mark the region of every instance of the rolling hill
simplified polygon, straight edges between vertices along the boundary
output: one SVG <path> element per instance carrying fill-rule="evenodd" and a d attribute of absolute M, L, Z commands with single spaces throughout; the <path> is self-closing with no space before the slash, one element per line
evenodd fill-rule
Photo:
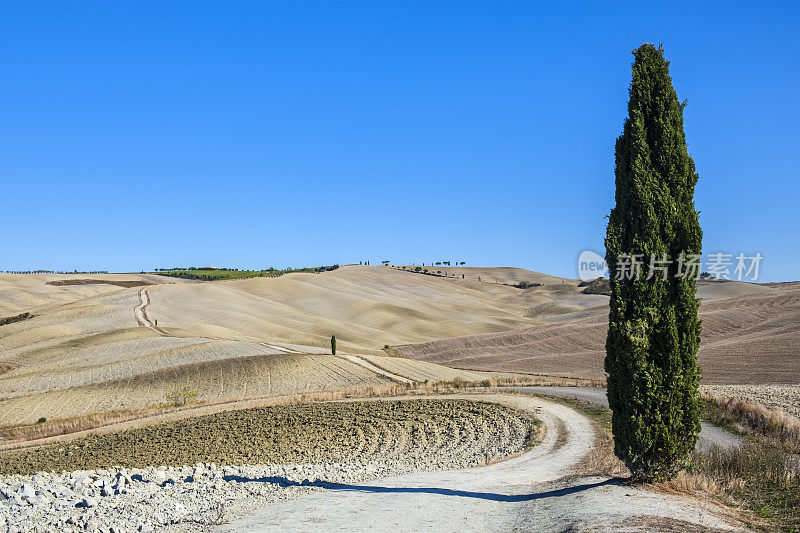
<path fill-rule="evenodd" d="M 387 267 L 346 266 L 333 271 L 203 283 L 147 274 L 67 275 L 0 275 L 0 318 L 29 311 L 34 317 L 0 326 L 0 425 L 157 404 L 177 388 L 189 387 L 205 400 L 297 393 L 387 383 L 392 379 L 426 381 L 461 379 L 478 380 L 496 375 L 489 372 L 520 372 L 601 379 L 608 297 L 583 294 L 576 281 L 513 268 L 449 268 L 457 277 L 434 277 Z M 705 384 L 798 383 L 798 325 L 800 321 L 800 288 L 791 284 L 766 286 L 732 282 L 702 282 L 699 289 L 704 330 L 701 352 Z M 336 334 L 342 358 L 329 356 L 329 338 Z M 522 290 L 509 285 L 528 280 L 542 285 Z M 389 344 L 403 357 L 387 357 L 382 348 Z M 134 309 L 143 307 L 144 322 Z"/>

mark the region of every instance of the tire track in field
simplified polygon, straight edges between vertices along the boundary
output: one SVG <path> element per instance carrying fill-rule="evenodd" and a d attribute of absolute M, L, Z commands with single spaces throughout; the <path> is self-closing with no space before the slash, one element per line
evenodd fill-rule
<path fill-rule="evenodd" d="M 407 384 L 413 384 L 414 380 L 408 378 L 388 371 L 380 368 L 365 359 L 352 354 L 344 354 L 335 356 L 351 362 L 373 372 L 374 373 L 388 378 L 395 382 Z"/>

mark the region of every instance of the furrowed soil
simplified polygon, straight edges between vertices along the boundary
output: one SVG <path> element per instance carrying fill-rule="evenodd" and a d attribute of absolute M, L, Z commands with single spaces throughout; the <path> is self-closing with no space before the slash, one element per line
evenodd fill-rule
<path fill-rule="evenodd" d="M 161 403 L 174 391 L 188 387 L 202 401 L 323 391 L 344 387 L 380 385 L 388 381 L 497 380 L 519 373 L 603 380 L 603 347 L 607 323 L 608 296 L 583 294 L 577 281 L 514 268 L 440 267 L 448 277 L 434 277 L 386 267 L 345 266 L 329 272 L 287 274 L 279 277 L 210 282 L 197 282 L 149 274 L 80 275 L 80 284 L 72 285 L 75 275 L 40 274 L 22 275 L 0 274 L 0 316 L 11 317 L 30 312 L 34 317 L 0 327 L 0 425 L 9 426 L 118 410 L 148 408 Z M 800 385 L 800 289 L 797 284 L 760 284 L 704 281 L 698 287 L 704 331 L 700 354 L 704 385 Z M 337 337 L 340 358 L 329 358 L 331 334 Z M 538 285 L 525 289 L 513 287 L 523 281 Z"/>
<path fill-rule="evenodd" d="M 768 408 L 781 411 L 800 419 L 800 385 L 722 385 L 718 386 L 705 386 L 703 390 L 719 397 L 726 397 L 742 399 L 754 403 L 763 405 Z"/>
<path fill-rule="evenodd" d="M 173 466 L 190 465 L 200 462 L 233 465 L 256 464 L 337 463 L 352 461 L 379 462 L 422 459 L 445 464 L 452 458 L 470 457 L 475 466 L 500 459 L 529 445 L 538 435 L 538 423 L 530 413 L 493 403 L 455 399 L 425 399 L 316 403 L 276 406 L 225 412 L 110 434 L 92 436 L 64 444 L 60 443 L 27 450 L 8 452 L 0 455 L 0 474 L 31 474 L 42 471 L 83 470 L 121 466 L 133 468 L 162 465 Z"/>
<path fill-rule="evenodd" d="M 800 384 L 800 291 L 793 285 L 771 287 L 735 282 L 708 282 L 698 286 L 698 294 L 701 298 L 702 340 L 699 353 L 703 383 L 707 385 L 786 385 Z M 554 322 L 552 317 L 539 317 L 550 323 L 512 331 L 479 334 L 418 344 L 393 347 L 401 356 L 446 366 L 480 370 L 536 373 L 598 379 L 604 379 L 604 346 L 608 323 L 607 304 L 602 313 L 576 318 L 574 314 L 564 315 L 570 320 Z"/>

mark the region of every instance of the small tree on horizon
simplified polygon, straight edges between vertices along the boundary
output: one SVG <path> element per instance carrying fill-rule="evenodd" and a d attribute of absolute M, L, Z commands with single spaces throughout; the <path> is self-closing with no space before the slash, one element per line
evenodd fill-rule
<path fill-rule="evenodd" d="M 697 362 L 701 325 L 697 316 L 696 279 L 680 271 L 682 260 L 701 252 L 702 233 L 693 201 L 694 188 L 698 178 L 693 160 L 688 153 L 683 126 L 683 103 L 679 102 L 669 75 L 669 63 L 664 57 L 663 48 L 644 44 L 635 50 L 627 117 L 622 134 L 616 141 L 615 195 L 616 205 L 610 212 L 606 240 L 606 260 L 609 266 L 611 294 L 605 365 L 609 405 L 613 411 L 612 424 L 616 455 L 626 463 L 636 481 L 660 480 L 671 477 L 684 465 L 695 445 L 700 428 L 698 390 L 700 371 Z M 642 257 L 639 276 L 630 266 L 634 257 Z M 655 268 L 653 258 L 667 264 Z"/>
<path fill-rule="evenodd" d="M 337 342 L 336 339 L 335 335 L 332 335 L 331 340 L 331 351 L 332 355 L 336 355 Z"/>

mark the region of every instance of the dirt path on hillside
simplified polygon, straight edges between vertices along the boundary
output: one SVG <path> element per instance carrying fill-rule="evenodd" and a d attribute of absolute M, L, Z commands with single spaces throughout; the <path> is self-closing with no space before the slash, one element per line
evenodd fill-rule
<path fill-rule="evenodd" d="M 262 531 L 416 531 L 594 531 L 643 525 L 647 530 L 732 530 L 737 528 L 724 520 L 720 509 L 694 499 L 667 495 L 624 485 L 620 480 L 598 477 L 570 477 L 573 470 L 594 445 L 594 428 L 588 419 L 570 408 L 538 398 L 497 394 L 484 394 L 468 398 L 497 402 L 536 413 L 549 429 L 542 443 L 521 456 L 480 468 L 408 474 L 356 485 L 319 482 L 314 492 L 271 505 L 239 520 L 219 527 L 219 531 L 239 532 Z"/>
<path fill-rule="evenodd" d="M 143 326 L 153 330 L 156 330 L 155 326 L 146 315 L 145 308 L 150 304 L 149 295 L 146 289 L 141 289 L 139 292 L 140 303 L 135 307 L 134 312 L 136 319 L 140 326 Z"/>
<path fill-rule="evenodd" d="M 360 366 L 374 373 L 399 383 L 409 384 L 413 384 L 414 381 L 406 377 L 380 368 L 365 359 L 354 354 L 344 353 L 340 353 L 335 356 Z M 158 327 L 151 321 L 147 315 L 146 309 L 151 303 L 149 292 L 145 289 L 141 289 L 139 292 L 140 303 L 135 307 L 134 312 L 137 321 L 140 325 L 148 328 L 164 336 L 179 337 Z M 274 344 L 263 342 L 257 342 L 263 346 L 287 354 L 301 354 L 308 353 Z M 215 340 L 227 340 L 235 342 L 242 342 L 236 339 L 225 339 L 218 337 L 198 337 L 201 338 L 207 338 Z"/>

